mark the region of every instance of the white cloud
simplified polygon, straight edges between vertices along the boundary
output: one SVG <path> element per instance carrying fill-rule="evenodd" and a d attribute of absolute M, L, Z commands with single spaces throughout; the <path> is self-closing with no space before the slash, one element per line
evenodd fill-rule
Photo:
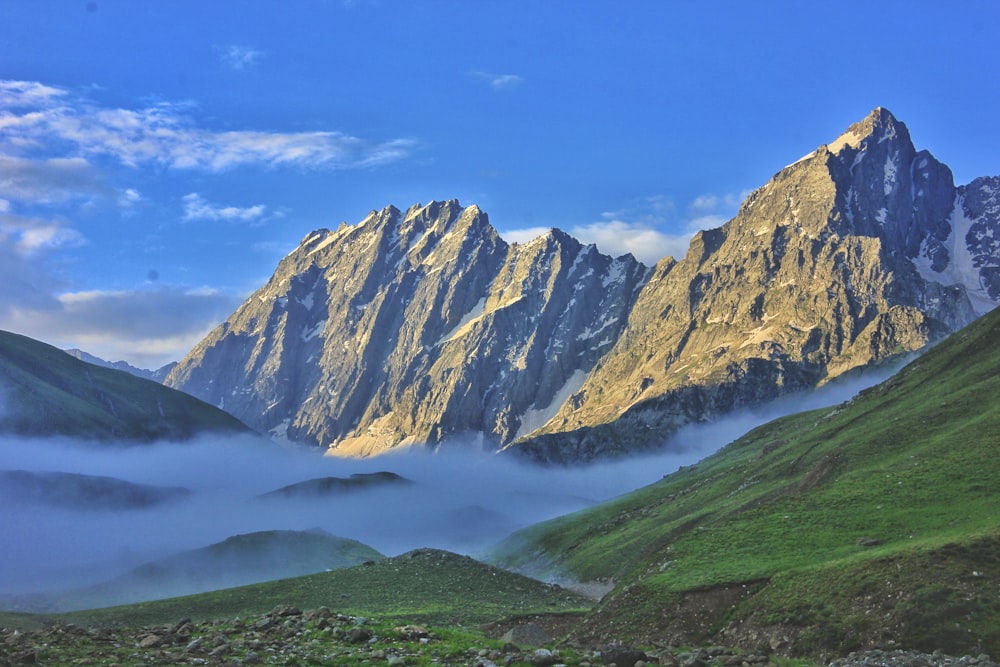
<path fill-rule="evenodd" d="M 261 204 L 243 208 L 231 206 L 220 206 L 211 204 L 196 193 L 191 193 L 183 197 L 184 214 L 183 221 L 203 220 L 241 222 L 249 222 L 259 220 L 265 215 L 266 206 Z"/>
<path fill-rule="evenodd" d="M 66 154 L 108 157 L 132 168 L 151 164 L 172 168 L 220 171 L 241 166 L 291 166 L 333 169 L 352 169 L 374 167 L 405 159 L 416 147 L 416 141 L 405 139 L 374 142 L 336 131 L 296 132 L 292 133 L 242 130 L 220 132 L 199 126 L 197 120 L 183 113 L 186 105 L 163 103 L 140 109 L 104 108 L 70 96 L 67 92 L 53 89 L 60 94 L 62 105 L 38 105 L 19 114 L 9 111 L 0 112 L 0 149 L 9 154 L 39 153 L 59 150 Z M 6 81 L 7 89 L 21 101 L 19 107 L 30 106 L 29 101 L 42 97 L 41 93 L 25 92 L 42 84 Z"/>
<path fill-rule="evenodd" d="M 12 252 L 25 257 L 35 255 L 40 252 L 61 247 L 79 246 L 86 242 L 83 235 L 63 221 L 15 215 L 0 211 L 0 245 L 7 250 L 7 254 Z"/>
<path fill-rule="evenodd" d="M 8 108 L 45 106 L 65 95 L 65 91 L 36 82 L 4 80 L 0 80 L 0 108 Z"/>
<path fill-rule="evenodd" d="M 485 81 L 495 90 L 501 90 L 515 87 L 523 83 L 524 79 L 520 75 L 514 74 L 497 74 L 481 71 L 477 71 L 472 74 Z"/>
<path fill-rule="evenodd" d="M 145 289 L 129 290 L 94 290 L 61 293 L 54 299 L 36 299 L 29 301 L 20 298 L 0 304 L 0 329 L 15 331 L 63 347 L 76 347 L 114 362 L 122 358 L 137 366 L 154 369 L 183 356 L 215 326 L 229 316 L 243 299 L 211 289 L 190 289 L 168 286 L 158 286 Z"/>
<path fill-rule="evenodd" d="M 108 190 L 101 181 L 95 169 L 83 158 L 65 158 L 29 159 L 0 154 L 0 196 L 11 200 L 39 204 L 50 204 L 80 198 L 88 198 L 104 194 Z"/>
<path fill-rule="evenodd" d="M 704 194 L 698 197 L 690 204 L 689 209 L 693 214 L 704 213 L 712 213 L 727 216 L 727 219 L 734 215 L 744 200 L 751 194 L 752 190 L 744 190 L 737 193 L 713 194 Z"/>
<path fill-rule="evenodd" d="M 240 70 L 255 64 L 263 57 L 264 52 L 248 47 L 237 45 L 230 45 L 217 48 L 222 62 L 233 69 Z"/>
<path fill-rule="evenodd" d="M 44 226 L 40 225 L 22 231 L 20 240 L 17 245 L 18 249 L 27 255 L 43 249 L 82 245 L 85 241 L 83 235 L 76 230 L 57 223 L 53 223 Z"/>
<path fill-rule="evenodd" d="M 615 256 L 629 253 L 645 264 L 652 265 L 667 256 L 678 258 L 683 257 L 687 250 L 692 234 L 671 235 L 641 223 L 634 223 L 621 220 L 609 220 L 580 226 L 575 226 L 568 232 L 585 243 L 594 243 L 603 253 Z"/>
<path fill-rule="evenodd" d="M 531 227 L 519 229 L 508 230 L 502 231 L 502 236 L 508 243 L 527 243 L 550 231 L 551 227 Z"/>
<path fill-rule="evenodd" d="M 643 197 L 618 210 L 603 212 L 600 221 L 572 226 L 565 230 L 583 243 L 594 243 L 602 253 L 617 256 L 629 253 L 645 264 L 651 265 L 668 256 L 680 259 L 686 255 L 692 237 L 699 231 L 720 227 L 734 215 L 741 201 L 749 193 L 718 195 L 706 194 L 698 197 L 685 207 L 689 215 L 683 216 L 678 213 L 678 207 L 671 198 L 661 195 Z M 548 227 L 532 227 L 523 229 L 503 230 L 502 237 L 511 242 L 527 242 L 548 231 Z"/>
<path fill-rule="evenodd" d="M 132 188 L 127 188 L 119 193 L 118 200 L 118 205 L 123 209 L 132 209 L 140 204 L 143 200 L 142 194 Z"/>

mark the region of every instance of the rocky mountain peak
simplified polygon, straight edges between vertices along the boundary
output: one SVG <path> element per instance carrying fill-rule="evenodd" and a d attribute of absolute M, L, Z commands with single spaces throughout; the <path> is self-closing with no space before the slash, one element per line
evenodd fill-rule
<path fill-rule="evenodd" d="M 683 260 L 659 268 L 640 293 L 620 340 L 552 419 L 531 436 L 511 445 L 545 461 L 576 461 L 659 444 L 678 427 L 793 392 L 816 387 L 850 371 L 881 363 L 902 352 L 915 351 L 976 317 L 969 291 L 977 291 L 979 312 L 996 304 L 983 287 L 993 279 L 1000 288 L 1000 261 L 987 259 L 1000 251 L 990 240 L 989 231 L 1000 226 L 1000 189 L 983 182 L 956 190 L 950 170 L 926 151 L 915 150 L 905 125 L 881 107 L 833 141 L 785 168 L 747 198 L 735 218 L 718 228 L 696 234 Z"/>
<path fill-rule="evenodd" d="M 826 145 L 828 150 L 834 154 L 838 154 L 846 147 L 860 149 L 862 144 L 867 143 L 881 144 L 887 141 L 900 141 L 906 143 L 910 143 L 910 135 L 905 125 L 899 121 L 895 117 L 889 110 L 882 107 L 876 107 L 866 118 L 849 126 L 847 130 L 832 142 Z"/>
<path fill-rule="evenodd" d="M 257 429 L 351 455 L 366 455 L 413 443 L 437 443 L 471 434 L 488 447 L 514 449 L 543 460 L 572 462 L 659 445 L 679 427 L 827 383 L 843 375 L 921 348 L 995 306 L 1000 286 L 1000 179 L 980 179 L 956 189 L 950 169 L 913 145 L 906 125 L 880 107 L 832 141 L 782 170 L 748 197 L 732 221 L 695 235 L 682 260 L 666 258 L 650 270 L 628 255 L 613 259 L 556 228 L 527 243 L 506 244 L 480 209 L 451 200 L 373 211 L 361 223 L 313 232 L 280 264 L 272 279 L 178 365 L 166 382 L 224 408 Z"/>
<path fill-rule="evenodd" d="M 548 418 L 617 338 L 648 271 L 632 257 L 612 259 L 557 229 L 526 244 L 506 245 L 479 208 L 453 200 L 413 206 L 403 212 L 392 206 L 373 212 L 357 225 L 313 232 L 280 265 L 271 280 L 181 362 L 168 381 L 248 419 L 260 430 L 325 447 L 340 455 L 368 455 L 408 443 L 435 443 L 472 431 L 496 448 Z"/>

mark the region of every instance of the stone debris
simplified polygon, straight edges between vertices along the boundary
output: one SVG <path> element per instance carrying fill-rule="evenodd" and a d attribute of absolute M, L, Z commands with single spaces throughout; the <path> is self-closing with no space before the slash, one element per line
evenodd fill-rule
<path fill-rule="evenodd" d="M 408 664 L 467 665 L 478 667 L 505 667 L 516 664 L 549 667 L 560 665 L 635 667 L 662 665 L 670 667 L 756 667 L 772 663 L 768 653 L 747 653 L 729 647 L 715 646 L 693 649 L 663 648 L 650 651 L 613 642 L 598 649 L 556 648 L 541 626 L 533 622 L 521 623 L 501 638 L 502 648 L 457 648 L 425 627 L 413 624 L 391 627 L 366 618 L 335 613 L 324 607 L 306 611 L 284 605 L 258 617 L 196 621 L 186 617 L 171 625 L 132 628 L 122 627 L 85 628 L 61 623 L 30 631 L 0 628 L 0 667 L 19 667 L 23 665 L 223 665 L 230 667 L 261 665 L 368 663 L 401 667 Z M 828 667 L 1000 667 L 987 655 L 956 657 L 941 653 L 871 650 L 854 653 L 828 663 Z"/>

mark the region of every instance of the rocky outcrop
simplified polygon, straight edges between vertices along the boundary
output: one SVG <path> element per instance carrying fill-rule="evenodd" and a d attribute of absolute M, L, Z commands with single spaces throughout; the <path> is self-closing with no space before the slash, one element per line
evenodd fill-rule
<path fill-rule="evenodd" d="M 612 259 L 556 230 L 524 245 L 504 243 L 479 209 L 448 202 L 373 212 L 360 224 L 311 233 L 279 266 L 273 278 L 172 371 L 166 382 L 227 410 L 255 428 L 350 455 L 369 455 L 411 443 L 438 443 L 459 436 L 546 462 L 577 462 L 659 446 L 681 426 L 825 384 L 831 380 L 919 349 L 993 308 L 1000 292 L 1000 178 L 984 178 L 956 188 L 950 170 L 926 151 L 916 151 L 905 126 L 881 107 L 833 141 L 785 168 L 747 198 L 735 218 L 719 228 L 697 233 L 684 259 L 665 258 L 650 270 L 628 256 Z"/>
<path fill-rule="evenodd" d="M 556 230 L 524 245 L 507 245 L 479 209 L 448 201 L 413 207 L 404 213 L 392 207 L 373 213 L 358 225 L 314 232 L 280 263 L 272 279 L 190 353 L 165 381 L 241 417 L 261 431 L 325 447 L 343 455 L 369 455 L 410 443 L 437 443 L 469 432 L 481 435 L 488 447 L 498 447 L 544 423 L 617 339 L 648 269 L 629 256 L 610 258 Z"/>
<path fill-rule="evenodd" d="M 979 179 L 966 188 L 955 188 L 950 170 L 925 151 L 915 151 L 905 126 L 884 109 L 878 109 L 833 141 L 780 171 L 744 202 L 736 217 L 720 228 L 698 233 L 683 260 L 663 259 L 637 299 L 624 333 L 577 393 L 564 403 L 558 414 L 539 431 L 511 446 L 544 461 L 576 461 L 657 446 L 682 425 L 708 420 L 735 409 L 763 403 L 788 393 L 814 388 L 851 371 L 876 365 L 901 353 L 912 352 L 961 327 L 994 305 L 998 257 L 992 234 L 999 224 L 996 179 Z"/>

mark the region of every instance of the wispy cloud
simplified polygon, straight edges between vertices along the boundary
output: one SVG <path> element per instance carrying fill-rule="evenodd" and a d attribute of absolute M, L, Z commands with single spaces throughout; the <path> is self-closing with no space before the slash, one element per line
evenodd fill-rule
<path fill-rule="evenodd" d="M 196 193 L 191 193 L 183 197 L 184 221 L 206 220 L 215 221 L 244 222 L 251 222 L 260 220 L 266 214 L 267 206 L 260 204 L 248 207 L 222 206 L 212 204 Z"/>
<path fill-rule="evenodd" d="M 614 211 L 603 212 L 599 221 L 575 225 L 565 230 L 582 242 L 595 244 L 601 252 L 615 256 L 629 253 L 645 264 L 651 265 L 668 256 L 679 259 L 686 255 L 692 237 L 699 231 L 721 226 L 733 215 L 747 192 L 737 194 L 714 195 L 708 194 L 700 196 L 687 205 L 680 208 L 670 197 L 659 195 L 642 198 Z M 502 231 L 507 241 L 526 242 L 547 231 L 546 226 Z"/>
<path fill-rule="evenodd" d="M 236 45 L 228 45 L 226 46 L 221 46 L 216 49 L 219 54 L 220 60 L 227 66 L 237 70 L 242 70 L 256 64 L 264 56 L 264 52 L 246 46 Z"/>
<path fill-rule="evenodd" d="M 73 96 L 66 91 L 30 82 L 4 81 L 0 90 L 14 102 L 9 107 L 24 112 L 0 111 L 0 152 L 24 158 L 52 157 L 52 151 L 61 151 L 61 156 L 110 158 L 132 168 L 148 165 L 216 172 L 243 166 L 281 167 L 286 166 L 331 169 L 354 169 L 380 166 L 407 158 L 417 148 L 414 140 L 401 138 L 378 142 L 364 139 L 334 130 L 290 133 L 255 130 L 217 131 L 200 125 L 198 120 L 187 113 L 190 105 L 166 103 L 135 109 L 101 107 Z"/>
<path fill-rule="evenodd" d="M 108 188 L 102 183 L 98 172 L 85 159 L 77 157 L 65 158 L 32 159 L 8 156 L 0 153 L 0 196 L 14 201 L 29 201 L 35 204 L 49 204 L 63 202 L 73 199 L 90 198 L 107 194 Z"/>
<path fill-rule="evenodd" d="M 36 82 L 9 80 L 0 80 L 0 108 L 14 108 L 47 106 L 54 103 L 67 93 L 63 90 Z M 0 114 L 0 119 L 4 118 Z"/>
<path fill-rule="evenodd" d="M 131 363 L 148 368 L 156 368 L 183 356 L 215 326 L 233 312 L 243 298 L 210 289 L 192 289 L 173 286 L 156 286 L 151 288 L 131 290 L 94 290 L 63 293 L 48 299 L 42 294 L 31 294 L 29 299 L 18 295 L 11 301 L 0 302 L 0 328 L 17 331 L 62 347 L 78 347 L 98 356 L 115 360 L 125 357 Z M 60 332 L 57 339 L 53 339 L 53 332 Z"/>
<path fill-rule="evenodd" d="M 520 75 L 508 73 L 506 74 L 497 74 L 481 71 L 474 71 L 473 75 L 489 84 L 495 90 L 501 90 L 513 88 L 523 83 L 524 79 Z"/>
<path fill-rule="evenodd" d="M 652 265 L 667 256 L 681 257 L 685 254 L 691 238 L 691 234 L 674 235 L 666 233 L 645 224 L 616 219 L 572 227 L 569 233 L 586 243 L 594 243 L 602 252 L 616 256 L 629 253 L 645 264 Z"/>
<path fill-rule="evenodd" d="M 23 257 L 30 257 L 42 252 L 63 247 L 79 246 L 86 242 L 85 237 L 66 222 L 58 219 L 46 219 L 12 214 L 10 204 L 4 200 L 0 201 L 4 205 L 0 207 L 0 246 Z"/>

